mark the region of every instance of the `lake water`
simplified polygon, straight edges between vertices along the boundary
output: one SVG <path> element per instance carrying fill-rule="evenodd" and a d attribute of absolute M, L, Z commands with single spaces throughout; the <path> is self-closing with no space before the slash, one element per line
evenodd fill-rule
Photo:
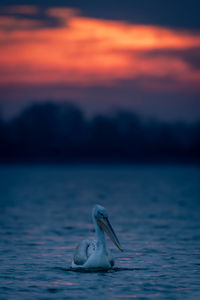
<path fill-rule="evenodd" d="M 200 168 L 192 166 L 149 166 L 11 166 L 1 166 L 0 171 L 0 299 L 143 299 L 200 299 Z M 77 243 L 83 239 L 94 234 L 91 219 L 91 210 L 95 203 L 103 204 L 107 210 L 112 224 L 125 251 L 121 253 L 108 239 L 108 244 L 116 260 L 116 268 L 107 272 L 83 273 L 70 271 L 72 255 Z"/>

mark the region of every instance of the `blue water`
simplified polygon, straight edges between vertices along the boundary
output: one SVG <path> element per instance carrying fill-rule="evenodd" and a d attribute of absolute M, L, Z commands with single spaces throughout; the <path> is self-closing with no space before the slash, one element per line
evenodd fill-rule
<path fill-rule="evenodd" d="M 147 166 L 5 166 L 1 166 L 0 171 L 0 299 L 153 299 L 200 299 L 200 168 L 192 166 L 152 166 Z M 121 253 L 108 239 L 108 243 L 116 260 L 116 269 L 106 272 L 84 273 L 70 271 L 70 266 L 74 248 L 81 239 L 94 235 L 91 220 L 91 212 L 92 206 L 97 203 L 101 204 L 106 207 L 112 224 L 125 251 Z"/>

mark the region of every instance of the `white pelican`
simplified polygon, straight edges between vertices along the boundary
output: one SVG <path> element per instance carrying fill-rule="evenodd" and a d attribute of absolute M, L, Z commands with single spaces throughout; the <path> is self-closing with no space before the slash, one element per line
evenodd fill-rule
<path fill-rule="evenodd" d="M 73 259 L 72 264 L 72 268 L 84 268 L 82 269 L 98 268 L 109 269 L 114 265 L 114 261 L 108 254 L 106 243 L 105 235 L 104 230 L 108 235 L 114 244 L 118 247 L 120 251 L 124 251 L 121 247 L 118 239 L 108 219 L 108 215 L 104 207 L 100 206 L 101 205 L 96 205 L 92 212 L 92 216 L 96 234 L 96 240 L 83 240 L 76 248 Z"/>

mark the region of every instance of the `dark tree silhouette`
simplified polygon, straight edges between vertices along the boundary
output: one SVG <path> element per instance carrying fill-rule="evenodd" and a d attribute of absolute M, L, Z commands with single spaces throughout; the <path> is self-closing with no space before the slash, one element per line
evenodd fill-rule
<path fill-rule="evenodd" d="M 35 104 L 25 110 L 18 116 L 9 121 L 0 120 L 0 161 L 3 162 L 75 162 L 95 162 L 99 161 L 114 162 L 200 162 L 200 121 L 193 124 L 187 124 L 183 122 L 172 123 L 160 122 L 155 120 L 145 121 L 135 113 L 124 111 L 119 111 L 109 116 L 101 115 L 97 115 L 90 121 L 85 118 L 83 112 L 77 107 L 69 103 L 65 104 L 46 103 L 44 104 Z"/>

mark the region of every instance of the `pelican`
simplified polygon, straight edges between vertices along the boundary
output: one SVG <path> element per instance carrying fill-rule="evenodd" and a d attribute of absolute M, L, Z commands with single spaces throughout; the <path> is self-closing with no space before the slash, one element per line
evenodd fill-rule
<path fill-rule="evenodd" d="M 76 268 L 91 269 L 97 268 L 110 269 L 114 265 L 114 261 L 108 253 L 106 244 L 105 231 L 112 241 L 118 248 L 119 250 L 123 252 L 123 250 L 115 233 L 108 219 L 108 215 L 106 209 L 100 205 L 96 205 L 93 209 L 92 213 L 92 217 L 95 229 L 96 235 L 96 240 L 87 240 L 89 239 L 84 240 L 76 247 L 72 263 L 72 268 Z"/>

